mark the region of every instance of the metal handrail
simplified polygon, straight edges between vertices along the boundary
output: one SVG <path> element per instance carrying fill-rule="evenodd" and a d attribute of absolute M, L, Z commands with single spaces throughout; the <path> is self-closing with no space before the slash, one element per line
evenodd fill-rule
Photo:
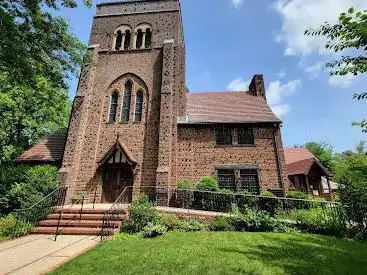
<path fill-rule="evenodd" d="M 13 211 L 17 212 L 29 210 L 35 207 L 50 197 L 57 192 L 62 189 L 67 190 L 68 188 L 69 187 L 65 187 L 61 186 L 57 188 L 49 194 L 41 199 L 41 200 L 31 206 L 27 208 L 17 209 Z"/>
<path fill-rule="evenodd" d="M 83 209 L 84 201 L 85 199 L 84 194 L 81 199 L 79 199 L 73 203 L 66 209 L 62 208 L 62 209 L 58 211 L 59 215 L 57 228 L 55 232 L 55 236 L 54 240 L 56 241 L 60 231 L 62 231 L 62 229 L 67 227 L 69 224 L 75 220 L 75 218 L 68 222 L 59 230 L 60 225 L 61 217 L 65 210 L 69 210 L 75 205 L 79 204 L 80 200 L 82 202 L 80 211 L 79 220 L 81 220 L 81 217 Z"/>
<path fill-rule="evenodd" d="M 34 227 L 36 223 L 40 220 L 46 215 L 51 212 L 53 208 L 57 206 L 64 205 L 65 201 L 66 193 L 68 188 L 61 186 L 52 191 L 51 193 L 44 197 L 39 201 L 31 206 L 27 208 L 15 210 L 16 219 L 16 223 L 13 230 L 12 235 L 13 238 L 18 236 L 25 235 Z M 51 198 L 56 194 L 55 201 Z M 41 209 L 37 209 L 38 206 L 41 206 Z M 52 199 L 49 201 L 47 200 Z"/>
<path fill-rule="evenodd" d="M 132 186 L 128 186 L 123 189 L 125 190 L 123 190 L 115 201 L 113 205 L 107 210 L 104 212 L 102 225 L 101 232 L 101 240 L 103 240 L 104 232 L 105 227 L 108 222 L 107 216 L 112 212 L 112 215 L 115 210 L 116 205 L 118 204 L 122 197 L 128 189 L 132 188 Z"/>

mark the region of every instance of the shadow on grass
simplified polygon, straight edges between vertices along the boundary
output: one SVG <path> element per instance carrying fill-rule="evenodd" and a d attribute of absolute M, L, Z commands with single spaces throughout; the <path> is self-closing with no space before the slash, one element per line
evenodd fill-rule
<path fill-rule="evenodd" d="M 266 265 L 275 266 L 283 270 L 287 274 L 367 274 L 367 243 L 350 240 L 345 240 L 329 237 L 313 235 L 302 235 L 294 234 L 291 238 L 285 239 L 274 235 L 266 235 L 266 242 L 254 243 L 247 243 L 243 249 L 236 249 L 220 248 L 221 252 L 235 253 L 239 253 L 250 260 L 259 261 Z M 238 270 L 230 270 L 233 272 L 238 272 Z"/>

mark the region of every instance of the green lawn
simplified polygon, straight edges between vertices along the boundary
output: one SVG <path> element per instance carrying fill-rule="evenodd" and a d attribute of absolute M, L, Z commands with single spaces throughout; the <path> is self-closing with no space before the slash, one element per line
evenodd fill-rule
<path fill-rule="evenodd" d="M 52 274 L 367 274 L 367 243 L 317 235 L 276 233 L 200 232 L 192 233 L 170 232 L 164 236 L 154 239 L 147 239 L 116 241 L 106 241 L 100 244 L 95 248 L 54 271 Z"/>

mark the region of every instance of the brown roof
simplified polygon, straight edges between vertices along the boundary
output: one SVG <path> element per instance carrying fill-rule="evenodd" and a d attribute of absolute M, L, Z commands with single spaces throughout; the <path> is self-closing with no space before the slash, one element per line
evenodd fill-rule
<path fill-rule="evenodd" d="M 298 174 L 308 175 L 313 165 L 317 165 L 325 174 L 327 176 L 332 176 L 331 172 L 319 162 L 319 161 L 308 149 L 304 148 L 284 148 L 284 152 L 286 165 L 286 169 L 287 175 L 300 175 Z"/>
<path fill-rule="evenodd" d="M 186 117 L 179 118 L 178 123 L 184 124 L 217 123 L 244 123 L 267 122 L 281 122 L 275 115 L 265 100 L 261 97 L 254 96 L 246 92 L 206 92 L 202 93 L 187 93 L 187 102 Z"/>
<path fill-rule="evenodd" d="M 311 159 L 316 157 L 307 149 L 305 148 L 284 148 L 284 151 L 286 164 L 293 163 L 307 159 Z"/>
<path fill-rule="evenodd" d="M 45 138 L 18 157 L 15 161 L 20 163 L 33 162 L 38 162 L 53 163 L 58 162 L 62 160 L 66 140 L 67 132 L 67 128 L 61 129 L 51 134 Z"/>

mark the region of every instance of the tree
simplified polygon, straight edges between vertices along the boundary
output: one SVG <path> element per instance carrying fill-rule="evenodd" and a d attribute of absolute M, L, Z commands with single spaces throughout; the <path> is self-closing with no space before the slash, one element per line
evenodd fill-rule
<path fill-rule="evenodd" d="M 54 15 L 54 11 L 64 7 L 73 8 L 77 6 L 77 0 L 2 0 L 0 4 L 0 128 L 0 163 L 11 160 L 37 141 L 42 137 L 58 128 L 67 126 L 70 109 L 66 79 L 73 73 L 77 73 L 81 65 L 86 48 L 74 35 L 70 33 L 68 23 L 62 18 Z M 87 6 L 91 6 L 91 0 L 83 0 Z"/>
<path fill-rule="evenodd" d="M 329 143 L 323 142 L 318 143 L 316 142 L 309 142 L 304 145 L 305 149 L 306 148 L 321 162 L 323 166 L 327 167 L 330 171 L 334 172 L 335 162 L 333 148 L 333 147 L 328 144 Z"/>
<path fill-rule="evenodd" d="M 337 53 L 341 52 L 345 53 L 346 51 L 354 55 L 344 55 L 338 60 L 327 63 L 326 67 L 330 68 L 330 75 L 340 76 L 351 75 L 361 75 L 366 74 L 367 70 L 367 10 L 355 12 L 354 8 L 350 8 L 347 13 L 342 13 L 339 17 L 338 23 L 331 25 L 327 23 L 316 29 L 309 29 L 305 31 L 305 35 L 318 36 L 325 36 L 328 40 L 325 47 Z M 355 125 L 362 127 L 363 131 L 367 133 L 367 120 L 363 119 L 362 121 L 353 123 Z M 367 99 L 367 92 L 355 93 L 353 97 L 358 100 L 362 100 Z"/>
<path fill-rule="evenodd" d="M 54 16 L 51 12 L 53 10 L 58 10 L 61 6 L 71 8 L 77 7 L 77 0 L 1 0 L 0 5 L 0 72 L 12 76 L 12 81 L 22 84 L 25 83 L 32 87 L 36 86 L 35 80 L 38 76 L 42 75 L 55 85 L 66 87 L 64 80 L 70 72 L 77 72 L 85 51 L 85 46 L 73 35 L 69 31 L 68 23 L 61 17 Z M 91 0 L 84 0 L 84 4 L 91 6 Z"/>

